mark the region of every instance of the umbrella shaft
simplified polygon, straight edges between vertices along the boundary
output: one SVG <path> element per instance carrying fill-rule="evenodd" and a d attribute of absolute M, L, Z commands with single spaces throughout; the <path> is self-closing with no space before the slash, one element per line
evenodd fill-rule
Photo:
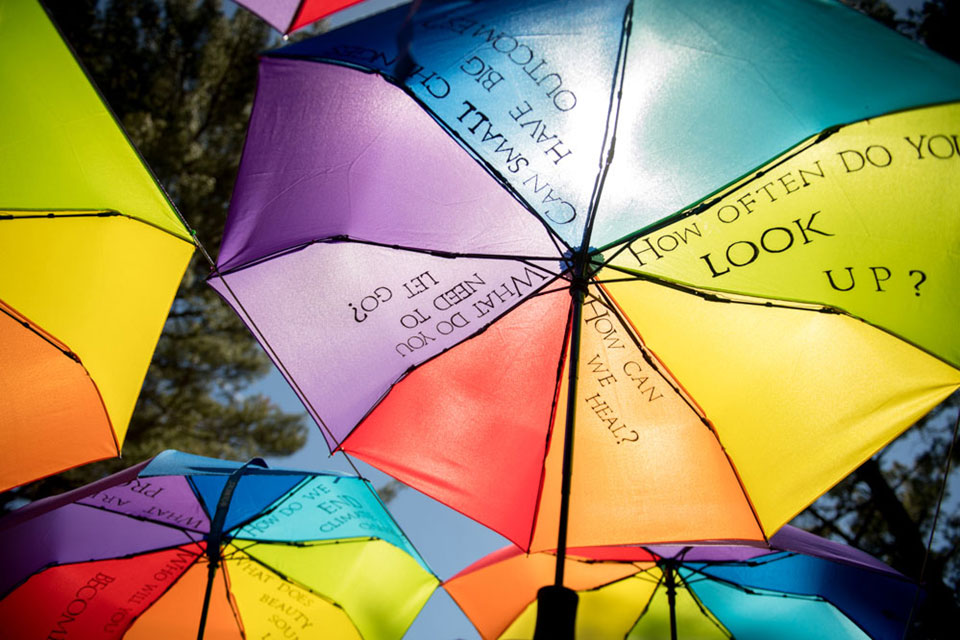
<path fill-rule="evenodd" d="M 665 581 L 668 599 L 670 624 L 670 634 L 671 640 L 677 640 L 676 609 L 676 604 L 675 600 L 676 592 L 675 578 L 673 568 L 669 563 L 665 568 Z"/>
<path fill-rule="evenodd" d="M 215 578 L 217 568 L 216 564 L 211 562 L 209 566 L 208 577 L 202 609 L 198 632 L 198 640 L 203 640 L 207 616 L 212 593 L 212 589 Z"/>
<path fill-rule="evenodd" d="M 573 458 L 574 423 L 577 393 L 577 387 L 582 311 L 585 287 L 577 286 L 578 279 L 582 281 L 582 265 L 578 264 L 574 274 L 574 285 L 571 290 L 573 309 L 570 345 L 567 404 L 565 422 L 561 485 L 561 499 L 559 519 L 555 577 L 555 586 L 563 587 L 565 559 Z"/>

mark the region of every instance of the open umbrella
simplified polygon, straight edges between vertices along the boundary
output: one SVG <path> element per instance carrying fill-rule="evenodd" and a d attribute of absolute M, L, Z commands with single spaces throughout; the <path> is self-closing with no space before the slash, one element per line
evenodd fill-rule
<path fill-rule="evenodd" d="M 400 638 L 439 583 L 388 514 L 367 480 L 352 476 L 269 468 L 259 459 L 243 465 L 168 450 L 146 462 L 75 491 L 34 503 L 0 521 L 0 537 L 4 569 L 0 592 L 0 626 L 9 637 L 162 638 L 204 637 L 211 638 Z"/>
<path fill-rule="evenodd" d="M 960 119 L 960 68 L 836 2 L 788 0 L 764 2 L 538 0 L 534 2 L 421 3 L 398 50 L 396 30 L 406 6 L 266 54 L 261 62 L 258 92 L 213 285 L 251 327 L 320 426 L 327 440 L 495 530 L 525 549 L 669 541 L 764 539 L 960 385 L 960 302 L 957 297 L 960 167 L 954 135 Z"/>
<path fill-rule="evenodd" d="M 362 0 L 239 0 L 238 4 L 245 7 L 260 17 L 278 31 L 287 34 L 306 26 L 335 13 L 340 10 L 359 3 Z"/>
<path fill-rule="evenodd" d="M 1 0 L 0 11 L 0 185 L 0 491 L 83 463 L 118 455 L 134 405 L 172 301 L 194 247 L 188 231 L 42 9 L 34 0 Z"/>
<path fill-rule="evenodd" d="M 866 638 L 900 640 L 907 625 L 915 588 L 903 575 L 861 551 L 819 537 L 788 525 L 771 537 L 768 547 L 732 546 L 694 546 L 606 547 L 570 549 L 566 558 L 568 581 L 581 594 L 576 637 L 600 640 L 655 638 L 714 638 L 763 639 Z M 443 584 L 485 638 L 531 638 L 537 607 L 536 588 L 551 581 L 555 558 L 549 553 L 526 555 L 512 546 L 484 557 Z"/>

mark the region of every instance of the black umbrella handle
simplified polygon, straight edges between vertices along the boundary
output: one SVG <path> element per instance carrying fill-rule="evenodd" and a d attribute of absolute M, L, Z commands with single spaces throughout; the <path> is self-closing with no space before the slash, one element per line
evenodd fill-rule
<path fill-rule="evenodd" d="M 670 634 L 671 640 L 677 640 L 676 607 L 676 583 L 673 563 L 668 561 L 664 563 L 665 586 L 667 591 L 667 595 L 669 608 L 670 628 Z"/>

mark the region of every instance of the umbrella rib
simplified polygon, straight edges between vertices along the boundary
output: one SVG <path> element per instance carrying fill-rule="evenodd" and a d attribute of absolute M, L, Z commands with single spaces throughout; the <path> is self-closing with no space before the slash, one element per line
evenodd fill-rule
<path fill-rule="evenodd" d="M 34 576 L 48 570 L 60 567 L 79 566 L 102 562 L 105 560 L 125 560 L 137 558 L 164 551 L 176 549 L 182 549 L 186 545 L 180 544 L 174 544 L 169 546 L 155 547 L 145 550 L 117 556 L 110 556 L 107 558 L 94 558 L 81 560 L 70 562 L 62 562 L 52 561 L 38 568 L 31 573 L 12 585 L 8 591 L 4 593 L 0 593 L 0 601 L 21 586 Z M 197 554 L 198 560 L 204 556 L 202 551 Z M 199 541 L 191 541 L 187 544 L 199 544 Z"/>
<path fill-rule="evenodd" d="M 562 274 L 555 274 L 540 268 L 553 278 L 547 281 L 501 315 L 492 320 L 465 339 L 441 351 L 420 363 L 410 366 L 393 382 L 358 421 L 338 446 L 337 450 L 343 450 L 343 446 L 352 434 L 377 407 L 380 403 L 391 391 L 397 385 L 408 375 L 415 370 L 423 366 L 469 340 L 473 339 L 487 331 L 491 326 L 519 307 L 528 300 L 543 295 L 563 292 L 567 289 L 548 289 L 551 285 L 560 280 L 564 279 Z"/>
<path fill-rule="evenodd" d="M 174 587 L 192 567 L 198 565 L 203 555 L 202 552 L 187 568 L 167 584 L 160 592 L 154 600 L 154 603 L 174 588 Z M 137 613 L 130 617 L 126 628 L 127 630 L 151 608 L 149 606 L 142 609 Z"/>
<path fill-rule="evenodd" d="M 290 33 L 293 25 L 297 20 L 300 14 L 303 10 L 305 4 L 307 0 L 298 0 L 297 6 L 291 15 L 289 21 L 284 30 L 283 37 L 286 40 L 286 34 Z"/>
<path fill-rule="evenodd" d="M 37 213 L 28 213 L 24 215 L 6 214 L 0 214 L 0 221 L 31 220 L 44 219 L 48 220 L 86 218 L 107 218 L 114 217 L 125 218 L 135 222 L 143 224 L 156 230 L 179 239 L 190 244 L 198 245 L 194 232 L 190 230 L 191 238 L 187 238 L 153 222 L 142 219 L 138 217 L 110 209 L 96 210 L 80 210 L 66 209 L 62 210 L 52 209 L 13 209 L 0 206 L 0 211 L 6 211 L 39 212 Z M 46 213 L 38 213 L 42 210 Z"/>
<path fill-rule="evenodd" d="M 589 254 L 589 243 L 606 179 L 614 156 L 616 137 L 625 78 L 626 62 L 632 28 L 633 0 L 627 3 L 623 19 L 617 56 L 615 62 L 604 132 L 601 146 L 600 169 L 595 179 L 589 206 L 580 249 L 583 255 Z"/>
<path fill-rule="evenodd" d="M 628 328 L 627 332 L 634 344 L 640 352 L 645 362 L 654 369 L 683 401 L 711 431 L 714 431 L 712 426 L 706 418 L 703 411 L 676 382 L 673 376 L 665 366 L 642 341 L 637 330 L 620 311 L 619 308 L 603 287 L 597 287 L 600 293 L 599 295 L 589 294 L 591 298 L 597 301 L 611 312 L 623 326 Z"/>
<path fill-rule="evenodd" d="M 356 625 L 346 610 L 338 603 L 326 595 L 293 578 L 287 574 L 267 564 L 256 557 L 251 555 L 247 555 L 247 559 L 259 565 L 268 571 L 276 575 L 281 579 L 302 589 L 310 593 L 341 610 L 350 620 L 352 624 Z"/>
<path fill-rule="evenodd" d="M 308 410 L 311 415 L 320 428 L 328 434 L 332 441 L 337 441 L 330 429 L 323 420 L 312 403 L 291 374 L 258 325 L 227 281 L 225 275 L 219 272 L 214 264 L 212 276 L 219 278 L 224 288 L 233 299 L 251 331 L 255 333 L 258 340 L 270 354 L 271 358 L 282 372 Z"/>
<path fill-rule="evenodd" d="M 315 244 L 329 244 L 346 242 L 433 256 L 442 258 L 455 259 L 459 258 L 495 260 L 557 262 L 561 259 L 559 251 L 557 256 L 540 256 L 509 254 L 498 254 L 478 252 L 455 252 L 436 249 L 425 249 L 356 238 L 343 234 L 313 240 L 279 250 L 227 269 L 221 269 L 215 265 L 211 276 L 233 274 L 277 258 L 303 250 Z"/>
<path fill-rule="evenodd" d="M 225 288 L 234 299 L 239 309 L 249 321 L 248 325 L 257 335 L 264 347 L 269 353 L 276 364 L 281 370 L 302 401 L 317 424 L 330 435 L 331 440 L 337 442 L 330 429 L 322 419 L 313 404 L 299 386 L 274 349 L 235 293 L 227 282 L 225 277 L 217 271 L 214 264 L 214 274 L 219 277 Z M 338 442 L 337 446 L 331 456 L 339 450 L 358 477 L 362 476 L 352 459 L 342 447 L 342 442 Z M 410 543 L 411 547 L 422 558 L 422 553 L 414 546 L 412 541 L 406 533 L 391 515 L 391 519 L 400 532 L 405 536 Z M 372 485 L 368 482 L 365 484 L 378 501 L 382 502 Z M 382 400 L 382 396 L 374 406 L 374 407 Z M 436 577 L 432 569 L 429 571 Z M 348 433 L 344 440 L 349 437 Z M 360 424 L 361 420 L 354 428 Z M 481 332 L 487 328 L 484 327 Z"/>
<path fill-rule="evenodd" d="M 601 296 L 596 298 L 617 317 L 624 327 L 628 328 L 627 333 L 634 342 L 646 362 L 663 377 L 665 381 L 691 409 L 712 434 L 731 469 L 746 503 L 748 505 L 764 541 L 769 544 L 768 536 L 763 526 L 758 513 L 747 491 L 742 478 L 735 464 L 731 458 L 714 426 L 705 413 L 686 393 L 666 366 L 641 340 L 639 332 L 620 310 L 612 298 L 604 288 L 598 286 Z"/>
<path fill-rule="evenodd" d="M 729 638 L 733 639 L 733 635 L 719 620 L 702 602 L 693 589 L 691 589 L 687 580 L 678 571 L 676 574 L 676 579 L 685 586 L 687 592 L 691 597 L 703 615 L 725 635 Z"/>
<path fill-rule="evenodd" d="M 526 547 L 527 551 L 532 545 L 541 503 L 546 476 L 546 464 L 549 448 L 554 436 L 554 430 L 556 426 L 556 417 L 562 384 L 564 365 L 568 353 L 572 324 L 573 309 L 571 305 L 568 309 L 568 316 L 565 325 L 564 335 L 558 361 L 549 423 L 550 427 L 547 431 L 544 444 L 539 484 L 536 497 L 529 537 Z M 545 292 L 542 287 L 541 290 L 527 299 L 546 293 L 555 293 L 556 291 Z"/>
<path fill-rule="evenodd" d="M 595 280 L 597 282 L 646 281 L 699 297 L 709 302 L 749 305 L 771 308 L 776 308 L 844 316 L 862 323 L 874 329 L 885 333 L 956 369 L 956 364 L 912 340 L 889 329 L 872 323 L 861 317 L 835 306 L 798 300 L 789 300 L 781 298 L 767 298 L 757 295 L 737 294 L 730 291 L 730 295 L 741 296 L 737 298 L 723 296 L 724 291 L 698 288 L 690 285 L 649 274 L 639 273 L 617 265 L 606 264 L 605 267 L 625 274 L 627 278 Z"/>
<path fill-rule="evenodd" d="M 265 52 L 264 56 L 269 57 L 318 62 L 354 69 L 377 76 L 401 90 L 423 110 L 445 132 L 476 162 L 529 213 L 544 227 L 545 231 L 568 251 L 572 249 L 566 241 L 557 233 L 510 183 L 506 176 L 477 154 L 462 136 L 443 121 L 404 83 L 403 79 L 395 77 L 386 72 L 346 61 L 320 55 L 309 55 L 287 54 L 281 49 Z"/>
<path fill-rule="evenodd" d="M 617 253 L 623 251 L 632 241 L 662 229 L 682 220 L 701 213 L 737 190 L 756 180 L 831 136 L 847 125 L 834 125 L 823 130 L 816 137 L 801 143 L 790 152 L 772 165 L 761 164 L 737 177 L 699 200 L 672 214 L 660 218 L 653 223 L 610 242 L 599 250 L 605 250 L 620 244 L 624 245 Z"/>
<path fill-rule="evenodd" d="M 134 520 L 155 525 L 182 532 L 186 535 L 188 531 L 195 533 L 202 539 L 204 532 L 196 529 L 192 529 L 179 525 L 168 523 L 138 515 L 129 513 L 116 511 L 102 507 L 98 505 L 93 505 L 81 502 L 75 502 L 71 504 L 87 508 L 115 514 L 121 516 Z M 197 540 L 192 539 L 188 537 L 188 542 L 197 542 Z"/>
<path fill-rule="evenodd" d="M 22 326 L 36 335 L 58 351 L 86 369 L 78 355 L 57 340 L 52 335 L 45 332 L 40 327 L 33 324 L 24 316 L 0 300 L 0 313 L 3 313 Z"/>
<path fill-rule="evenodd" d="M 609 264 L 604 267 L 625 275 L 621 278 L 594 279 L 597 283 L 641 281 L 659 285 L 684 293 L 699 297 L 709 302 L 736 304 L 822 313 L 836 315 L 846 315 L 852 318 L 855 317 L 838 308 L 827 305 L 756 296 L 744 296 L 740 298 L 724 297 L 722 291 L 700 288 L 680 282 L 650 274 L 638 272 L 616 265 Z"/>
<path fill-rule="evenodd" d="M 315 473 L 303 472 L 304 478 L 291 487 L 282 495 L 265 508 L 260 510 L 244 519 L 231 526 L 230 529 L 223 532 L 231 541 L 234 537 L 230 532 L 236 532 L 252 522 L 273 512 L 288 500 L 290 499 L 293 494 L 314 477 L 319 475 Z"/>
<path fill-rule="evenodd" d="M 816 601 L 829 602 L 824 596 L 817 594 L 803 594 L 764 588 L 760 587 L 753 587 L 737 583 L 729 579 L 717 576 L 707 573 L 701 568 L 685 564 L 684 568 L 692 573 L 697 574 L 706 580 L 716 582 L 737 590 L 748 595 L 783 598 L 810 601 Z"/>

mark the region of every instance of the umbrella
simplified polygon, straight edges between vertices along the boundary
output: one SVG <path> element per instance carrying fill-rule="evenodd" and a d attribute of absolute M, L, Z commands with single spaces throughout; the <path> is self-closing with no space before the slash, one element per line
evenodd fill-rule
<path fill-rule="evenodd" d="M 362 0 L 239 0 L 238 4 L 245 7 L 260 17 L 278 31 L 287 34 L 333 14 L 342 9 L 358 4 Z"/>
<path fill-rule="evenodd" d="M 895 570 L 859 550 L 827 540 L 788 525 L 771 537 L 767 547 L 733 546 L 630 546 L 569 549 L 566 561 L 570 583 L 581 595 L 576 636 L 596 640 L 632 638 L 780 638 L 794 640 L 805 638 L 866 638 L 900 640 L 906 627 L 915 586 Z M 544 552 L 525 556 L 517 547 L 508 547 L 484 557 L 443 584 L 485 638 L 530 638 L 536 613 L 536 590 L 552 578 L 554 556 Z"/>
<path fill-rule="evenodd" d="M 5 91 L 0 107 L 0 383 L 0 491 L 88 462 L 119 455 L 131 413 L 172 301 L 194 247 L 190 234 L 42 9 L 34 0 L 0 1 L 0 83 Z"/>
<path fill-rule="evenodd" d="M 258 91 L 213 284 L 262 343 L 319 425 L 330 447 L 346 450 L 531 550 L 617 544 L 718 540 L 763 540 L 960 385 L 960 304 L 956 298 L 958 153 L 952 136 L 960 119 L 960 68 L 838 3 L 784 0 L 759 4 L 697 1 L 421 3 L 398 50 L 396 32 L 406 6 L 266 54 L 261 61 Z"/>
<path fill-rule="evenodd" d="M 32 504 L 0 521 L 4 569 L 0 594 L 0 624 L 11 637 L 59 637 L 68 634 L 86 638 L 192 637 L 227 638 L 310 637 L 339 638 L 400 638 L 438 583 L 389 515 L 367 480 L 352 476 L 268 468 L 259 460 L 242 464 L 167 451 L 143 463 L 78 490 Z"/>

